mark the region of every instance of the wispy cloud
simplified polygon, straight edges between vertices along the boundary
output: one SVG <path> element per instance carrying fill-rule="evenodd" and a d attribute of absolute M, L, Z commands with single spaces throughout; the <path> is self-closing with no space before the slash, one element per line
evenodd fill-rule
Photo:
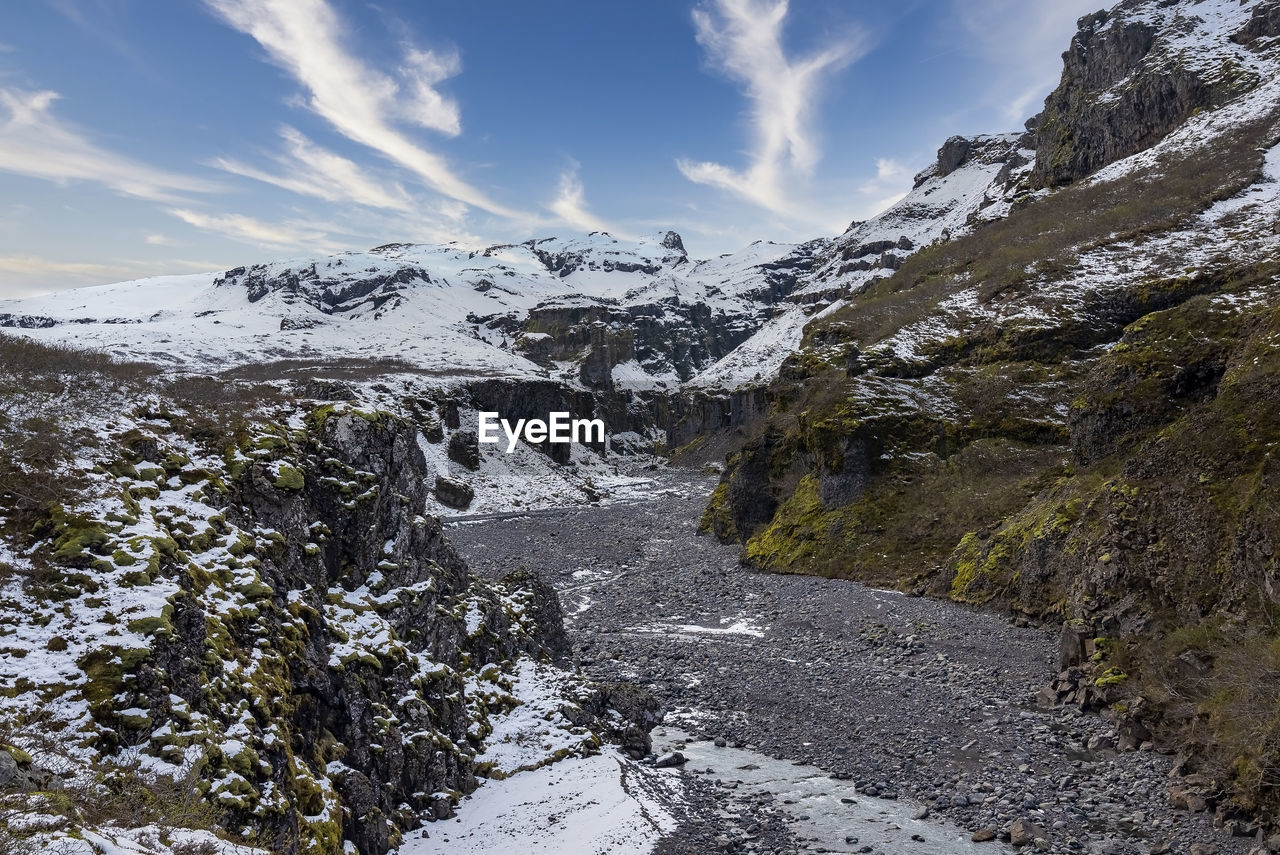
<path fill-rule="evenodd" d="M 616 236 L 621 236 L 603 220 L 590 211 L 585 200 L 585 192 L 578 174 L 577 165 L 561 173 L 557 196 L 548 207 L 557 217 L 570 226 L 585 231 L 607 231 Z"/>
<path fill-rule="evenodd" d="M 123 275 L 129 273 L 129 266 L 120 264 L 59 261 L 31 255 L 9 255 L 0 257 L 0 272 L 30 275 L 69 274 L 78 277 L 109 277 Z"/>
<path fill-rule="evenodd" d="M 891 206 L 906 196 L 910 189 L 913 173 L 906 165 L 893 158 L 877 158 L 876 163 L 876 175 L 859 186 L 859 192 L 866 200 L 858 216 L 864 218 L 875 215 Z"/>
<path fill-rule="evenodd" d="M 955 16 L 964 35 L 959 42 L 985 63 L 1010 70 L 1009 74 L 999 75 L 1000 81 L 986 97 L 986 102 L 997 109 L 1010 126 L 1015 126 L 1039 111 L 1041 99 L 1058 83 L 1062 69 L 1061 54 L 1068 46 L 1078 18 L 1104 5 L 1096 0 L 1057 0 L 1051 3 L 1028 3 L 1023 0 L 953 0 Z"/>
<path fill-rule="evenodd" d="M 287 152 L 274 158 L 281 171 L 273 173 L 226 158 L 215 159 L 212 165 L 229 172 L 280 187 L 292 192 L 334 202 L 351 202 L 372 207 L 407 212 L 414 209 L 414 204 L 402 187 L 383 185 L 369 175 L 356 163 L 314 143 L 295 129 L 287 126 L 280 130 Z"/>
<path fill-rule="evenodd" d="M 345 47 L 341 36 L 346 28 L 325 0 L 206 0 L 207 4 L 231 26 L 255 39 L 275 63 L 288 72 L 308 91 L 307 106 L 349 139 L 375 150 L 411 172 L 436 191 L 468 205 L 500 216 L 519 216 L 458 176 L 446 159 L 422 146 L 397 126 L 402 121 L 450 135 L 457 135 L 461 129 L 457 104 L 434 87 L 460 69 L 457 57 L 409 48 L 397 70 L 398 79 L 369 66 Z"/>
<path fill-rule="evenodd" d="M 821 156 L 811 118 L 825 76 L 851 63 L 865 47 L 865 40 L 860 33 L 853 33 L 823 49 L 804 57 L 788 58 L 782 42 L 783 28 L 788 12 L 787 0 L 713 0 L 693 11 L 697 39 L 714 67 L 742 85 L 750 106 L 754 138 L 749 167 L 740 171 L 716 162 L 677 161 L 678 168 L 689 180 L 725 189 L 775 213 L 797 216 L 799 206 L 788 190 L 788 181 L 795 176 L 809 176 Z"/>
<path fill-rule="evenodd" d="M 80 132 L 54 117 L 51 107 L 59 95 L 50 91 L 29 92 L 0 88 L 0 170 L 62 183 L 79 180 L 99 183 L 123 195 L 158 201 L 175 202 L 184 193 L 204 193 L 218 190 L 217 185 L 207 181 L 158 169 L 99 147 Z"/>
<path fill-rule="evenodd" d="M 187 209 L 175 208 L 167 210 L 170 214 L 198 229 L 217 234 L 238 241 L 273 249 L 285 249 L 300 248 L 324 252 L 332 250 L 326 230 L 311 224 L 282 222 L 278 223 L 269 223 L 241 214 L 208 214 Z"/>

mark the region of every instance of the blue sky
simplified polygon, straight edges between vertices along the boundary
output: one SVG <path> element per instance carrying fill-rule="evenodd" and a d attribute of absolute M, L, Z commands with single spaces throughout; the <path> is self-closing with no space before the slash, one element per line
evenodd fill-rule
<path fill-rule="evenodd" d="M 377 0 L 23 0 L 0 5 L 0 298 L 157 274 L 219 269 L 259 260 L 405 241 L 488 243 L 600 228 L 629 237 L 674 227 L 698 257 L 727 252 L 760 238 L 787 241 L 833 234 L 893 202 L 948 135 L 1017 130 L 1056 82 L 1075 18 L 1099 6 L 1099 0 L 551 0 Z"/>

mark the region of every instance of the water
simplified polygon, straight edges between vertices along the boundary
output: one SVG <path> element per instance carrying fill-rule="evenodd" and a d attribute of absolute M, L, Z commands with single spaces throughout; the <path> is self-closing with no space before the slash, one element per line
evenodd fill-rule
<path fill-rule="evenodd" d="M 888 800 L 858 795 L 852 781 L 835 780 L 815 766 L 798 765 L 753 751 L 729 747 L 718 748 L 709 740 L 696 741 L 688 733 L 669 727 L 655 732 L 655 748 L 660 754 L 683 743 L 679 750 L 688 759 L 683 771 L 711 781 L 738 782 L 739 791 L 770 793 L 796 820 L 790 828 L 799 839 L 809 841 L 813 850 L 855 854 L 864 846 L 896 855 L 959 855 L 965 853 L 1013 852 L 1012 848 L 999 842 L 973 843 L 967 830 L 938 818 L 912 819 L 922 805 L 906 800 Z"/>

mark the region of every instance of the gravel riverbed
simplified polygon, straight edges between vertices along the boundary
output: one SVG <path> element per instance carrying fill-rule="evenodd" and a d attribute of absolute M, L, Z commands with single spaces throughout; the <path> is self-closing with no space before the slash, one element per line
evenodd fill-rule
<path fill-rule="evenodd" d="M 1211 815 L 1176 810 L 1167 797 L 1169 758 L 1149 751 L 1115 752 L 1111 722 L 1069 707 L 1045 711 L 1033 699 L 1056 672 L 1057 633 L 1011 623 L 1009 616 L 836 580 L 757 573 L 738 565 L 738 549 L 697 534 L 695 527 L 715 479 L 685 470 L 656 471 L 649 495 L 623 503 L 451 522 L 448 535 L 477 572 L 494 578 L 522 565 L 540 572 L 559 589 L 576 666 L 594 680 L 634 682 L 647 687 L 667 707 L 667 723 L 691 735 L 821 769 L 862 800 L 910 802 L 914 819 L 958 825 L 967 836 L 994 837 L 989 851 L 1006 851 L 1009 842 L 1060 853 L 1247 853 L 1253 842 L 1213 828 Z M 689 770 L 689 796 L 673 808 L 681 827 L 658 847 L 660 852 L 914 851 L 904 828 L 901 845 L 809 840 L 792 805 L 737 785 L 729 768 L 719 778 Z M 659 750 L 666 740 L 660 727 L 653 738 Z"/>

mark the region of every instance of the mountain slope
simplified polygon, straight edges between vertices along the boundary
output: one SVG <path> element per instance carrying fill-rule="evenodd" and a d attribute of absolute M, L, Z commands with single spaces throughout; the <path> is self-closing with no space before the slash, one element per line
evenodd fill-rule
<path fill-rule="evenodd" d="M 1277 754 L 1275 620 L 1279 610 L 1274 544 L 1280 541 L 1272 457 L 1280 435 L 1273 405 L 1277 395 L 1280 236 L 1280 53 L 1277 3 L 1129 2 L 1081 20 L 1060 84 L 1026 138 L 1037 151 L 1006 217 L 922 249 L 804 329 L 804 341 L 770 389 L 770 414 L 733 458 L 702 523 L 707 530 L 744 544 L 744 559 L 760 568 L 852 577 L 968 602 L 995 603 L 1036 618 L 1065 621 L 1063 673 L 1042 700 L 1099 704 L 1122 720 L 1127 748 L 1149 740 L 1160 750 L 1183 751 L 1184 786 L 1223 815 L 1265 818 L 1280 802 Z"/>

